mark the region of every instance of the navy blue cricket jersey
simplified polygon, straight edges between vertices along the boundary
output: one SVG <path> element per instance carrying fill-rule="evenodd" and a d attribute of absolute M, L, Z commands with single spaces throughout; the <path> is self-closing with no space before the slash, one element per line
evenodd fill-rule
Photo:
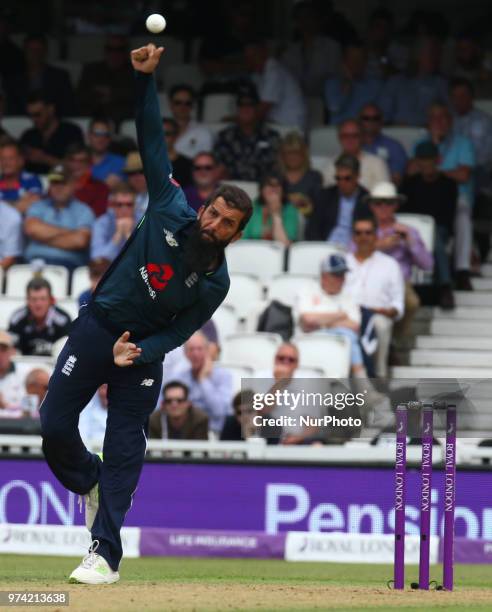
<path fill-rule="evenodd" d="M 172 177 L 172 170 L 165 143 L 155 83 L 153 75 L 136 72 L 137 108 L 136 120 L 138 141 L 148 188 L 149 202 L 147 211 L 123 249 L 101 280 L 94 294 L 92 308 L 116 329 L 130 331 L 143 353 L 134 363 L 147 363 L 162 359 L 166 353 L 181 345 L 210 318 L 227 295 L 230 283 L 225 258 L 216 270 L 211 273 L 198 274 L 186 269 L 183 260 L 183 248 L 190 230 L 197 218 L 195 211 L 190 207 L 180 186 Z"/>

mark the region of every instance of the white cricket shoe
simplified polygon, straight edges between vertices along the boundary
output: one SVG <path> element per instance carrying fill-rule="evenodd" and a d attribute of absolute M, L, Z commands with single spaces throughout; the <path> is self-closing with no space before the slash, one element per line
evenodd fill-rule
<path fill-rule="evenodd" d="M 100 555 L 95 552 L 99 545 L 99 541 L 95 539 L 92 543 L 87 555 L 83 559 L 81 563 L 71 574 L 69 578 L 69 583 L 79 583 L 95 585 L 100 584 L 111 584 L 117 582 L 120 577 L 119 573 L 112 570 L 106 560 Z"/>

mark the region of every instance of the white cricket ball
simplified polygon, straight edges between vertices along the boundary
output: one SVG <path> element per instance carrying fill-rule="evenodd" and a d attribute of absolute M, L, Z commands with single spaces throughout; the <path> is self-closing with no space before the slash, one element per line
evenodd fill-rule
<path fill-rule="evenodd" d="M 152 14 L 146 18 L 146 27 L 149 32 L 156 34 L 161 32 L 165 29 L 166 25 L 166 20 L 162 15 L 158 14 Z"/>

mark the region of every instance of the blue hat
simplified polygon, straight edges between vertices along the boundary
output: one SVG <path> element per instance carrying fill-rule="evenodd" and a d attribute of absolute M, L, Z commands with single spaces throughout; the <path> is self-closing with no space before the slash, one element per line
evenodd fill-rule
<path fill-rule="evenodd" d="M 344 273 L 349 270 L 346 260 L 344 256 L 340 254 L 331 254 L 322 262 L 321 267 L 321 273 L 328 273 L 340 275 Z"/>

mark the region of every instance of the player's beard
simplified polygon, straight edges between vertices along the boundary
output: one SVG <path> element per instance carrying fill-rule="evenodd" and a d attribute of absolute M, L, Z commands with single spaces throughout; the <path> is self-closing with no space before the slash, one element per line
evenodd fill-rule
<path fill-rule="evenodd" d="M 199 273 L 208 271 L 216 268 L 223 257 L 228 242 L 225 243 L 217 240 L 208 232 L 201 229 L 200 222 L 201 221 L 197 220 L 190 231 L 184 249 L 184 263 L 191 271 Z"/>

